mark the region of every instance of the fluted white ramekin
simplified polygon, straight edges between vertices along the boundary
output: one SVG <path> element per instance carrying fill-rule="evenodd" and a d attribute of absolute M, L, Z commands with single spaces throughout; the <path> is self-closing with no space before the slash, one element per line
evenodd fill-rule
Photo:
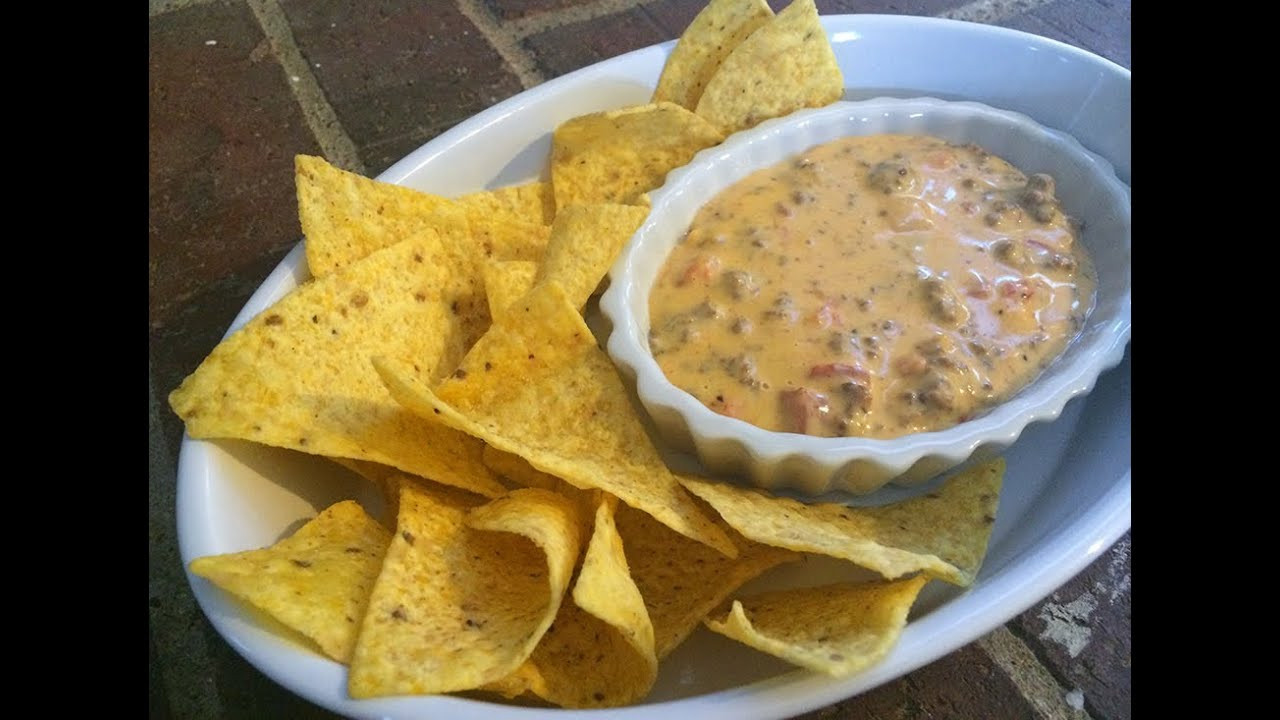
<path fill-rule="evenodd" d="M 613 324 L 607 350 L 624 375 L 634 380 L 639 398 L 666 440 L 678 448 L 692 452 L 714 473 L 740 476 L 766 488 L 790 488 L 813 494 L 839 490 L 863 495 L 889 484 L 918 484 L 973 457 L 994 455 L 1013 443 L 1029 423 L 1056 419 L 1069 399 L 1091 391 L 1100 373 L 1121 361 L 1131 330 L 1131 205 L 1128 187 L 1118 180 L 1111 165 L 1065 134 L 1039 126 L 1026 116 L 971 102 L 882 98 L 858 102 L 845 102 L 768 121 L 699 153 L 690 163 L 670 173 L 662 187 L 651 193 L 652 211 L 610 270 L 610 285 L 599 306 Z M 1025 173 L 1048 173 L 1056 179 L 1056 193 L 1065 211 L 1083 222 L 1082 240 L 1093 258 L 1098 274 L 1097 302 L 1079 337 L 1032 384 L 987 413 L 949 429 L 888 439 L 826 438 L 771 431 L 716 413 L 668 381 L 648 348 L 649 292 L 666 258 L 700 208 L 722 190 L 756 170 L 772 166 L 811 147 L 840 137 L 884 133 L 926 134 L 954 142 L 973 142 L 1006 160 Z"/>

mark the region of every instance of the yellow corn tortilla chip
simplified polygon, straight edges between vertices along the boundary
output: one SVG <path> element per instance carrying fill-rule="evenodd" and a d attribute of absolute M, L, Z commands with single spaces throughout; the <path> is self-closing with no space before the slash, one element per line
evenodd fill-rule
<path fill-rule="evenodd" d="M 591 536 L 592 522 L 604 491 L 592 489 L 588 490 L 580 489 L 558 477 L 539 471 L 518 455 L 508 453 L 487 445 L 483 454 L 483 462 L 493 471 L 517 486 L 538 488 L 555 492 L 573 501 L 579 509 L 579 515 L 586 520 L 582 528 L 582 543 L 587 543 Z"/>
<path fill-rule="evenodd" d="M 757 649 L 809 669 L 835 676 L 850 676 L 865 670 L 883 659 L 896 643 L 906 622 L 908 613 L 926 579 L 923 575 L 907 579 L 856 584 L 841 584 L 769 593 L 734 601 L 729 612 L 705 620 L 709 628 Z"/>
<path fill-rule="evenodd" d="M 783 116 L 800 109 L 822 107 L 840 99 L 844 90 L 844 80 L 813 0 L 794 0 L 791 4 L 753 32 L 726 57 L 709 81 L 696 107 L 696 113 L 727 135 L 753 126 L 767 119 Z"/>
<path fill-rule="evenodd" d="M 348 690 L 353 699 L 402 694 L 430 694 L 472 689 L 512 674 L 528 657 L 557 614 L 579 553 L 579 521 L 572 503 L 554 493 L 531 489 L 517 490 L 482 507 L 472 508 L 470 501 L 458 492 L 404 483 L 397 527 L 372 593 L 350 667 Z"/>
<path fill-rule="evenodd" d="M 573 602 L 564 604 L 552 627 L 542 639 L 527 664 L 509 678 L 489 688 L 512 697 L 525 690 L 559 706 L 571 708 L 594 708 L 624 705 L 642 699 L 652 687 L 657 675 L 658 662 L 654 650 L 654 635 L 644 601 L 629 572 L 626 555 L 614 519 L 618 499 L 605 495 L 598 501 L 592 535 L 572 593 Z"/>
<path fill-rule="evenodd" d="M 484 327 L 471 305 L 484 299 L 468 294 L 461 273 L 473 271 L 453 265 L 439 237 L 420 236 L 377 252 L 341 270 L 298 287 L 219 344 L 168 399 L 192 438 L 235 438 L 327 456 L 370 461 L 393 466 L 405 472 L 490 496 L 506 491 L 481 461 L 483 444 L 460 432 L 413 415 L 392 399 L 369 360 L 373 354 L 399 359 L 423 382 L 452 369 Z"/>
<path fill-rule="evenodd" d="M 482 460 L 484 464 L 496 473 L 522 486 L 558 491 L 565 485 L 562 480 L 552 475 L 539 471 L 518 455 L 500 450 L 492 446 L 486 445 L 482 455 Z"/>
<path fill-rule="evenodd" d="M 526 222 L 547 226 L 551 224 L 555 214 L 554 196 L 551 184 L 547 182 L 534 181 L 520 185 L 466 194 L 456 198 L 456 203 L 473 216 L 483 214 L 521 219 Z"/>
<path fill-rule="evenodd" d="M 377 181 L 334 167 L 321 157 L 298 155 L 295 159 L 296 187 L 300 217 L 309 268 L 313 276 L 321 277 L 381 249 L 413 236 L 434 231 L 422 220 L 436 209 L 448 203 L 447 199 L 409 188 Z"/>
<path fill-rule="evenodd" d="M 715 127 L 683 107 L 672 103 L 656 103 L 580 116 L 561 124 L 553 133 L 551 170 L 557 213 L 570 205 L 595 203 L 648 204 L 644 194 L 662 185 L 668 172 L 689 162 L 699 150 L 718 144 L 724 137 Z"/>
<path fill-rule="evenodd" d="M 538 270 L 538 263 L 524 260 L 489 260 L 482 266 L 490 316 L 495 319 L 519 299 L 533 286 Z"/>
<path fill-rule="evenodd" d="M 594 517 L 603 492 L 595 489 L 580 489 L 560 478 L 536 469 L 520 456 L 486 445 L 482 458 L 485 465 L 498 474 L 518 486 L 538 488 L 553 491 L 570 499 L 576 503 L 580 511 L 580 516 L 589 521 Z M 588 521 L 583 527 L 583 543 L 589 541 L 592 525 Z"/>
<path fill-rule="evenodd" d="M 467 219 L 472 238 L 484 257 L 497 260 L 518 260 L 539 261 L 545 251 L 549 237 L 551 220 L 554 213 L 554 198 L 550 183 L 536 182 L 523 185 L 468 194 L 457 198 L 455 204 Z"/>
<path fill-rule="evenodd" d="M 493 216 L 469 217 L 469 224 L 473 237 L 484 257 L 499 260 L 513 260 L 540 261 L 545 254 L 551 230 L 550 226 Z"/>
<path fill-rule="evenodd" d="M 672 531 L 646 514 L 624 506 L 617 512 L 617 527 L 628 557 L 631 575 L 643 598 L 653 627 L 657 657 L 663 658 L 683 642 L 698 626 L 706 616 L 746 582 L 781 564 L 801 560 L 801 554 L 749 541 L 726 526 L 721 526 L 739 548 L 738 557 L 732 559 Z"/>
<path fill-rule="evenodd" d="M 997 510 L 1005 466 L 1003 457 L 969 468 L 946 481 L 938 490 L 905 501 L 877 507 L 851 507 L 836 503 L 807 504 L 758 491 L 681 475 L 681 484 L 710 504 L 734 528 L 751 540 L 771 545 L 845 559 L 892 579 L 917 571 L 957 585 L 971 585 L 983 561 Z"/>
<path fill-rule="evenodd" d="M 368 601 L 391 537 L 390 532 L 365 512 L 357 502 L 348 500 L 332 505 L 287 538 L 268 548 L 194 559 L 190 564 L 190 571 L 254 605 L 287 626 L 310 638 L 326 655 L 342 663 L 349 663 Z"/>
<path fill-rule="evenodd" d="M 432 390 L 395 360 L 375 358 L 374 363 L 392 395 L 410 411 L 470 434 L 503 451 L 517 454 L 536 468 L 566 480 L 577 488 L 605 490 L 633 507 L 647 512 L 675 531 L 734 557 L 738 550 L 720 528 L 708 518 L 669 472 L 639 420 L 615 369 L 557 283 L 540 284 L 498 320 L 468 354 L 455 374 Z"/>
<path fill-rule="evenodd" d="M 691 110 L 695 109 L 706 85 L 727 56 L 751 33 L 774 17 L 774 13 L 764 0 L 712 0 L 697 15 L 682 34 L 665 64 L 651 102 L 670 101 Z"/>
<path fill-rule="evenodd" d="M 474 255 L 478 258 L 519 259 L 537 260 L 544 254 L 550 230 L 548 207 L 554 207 L 550 183 L 537 183 L 474 193 L 451 199 L 367 178 L 331 166 L 320 158 L 299 155 L 296 160 L 299 206 L 311 273 L 318 278 L 407 238 L 436 232 L 459 256 Z"/>
<path fill-rule="evenodd" d="M 563 288 L 571 303 L 578 309 L 583 308 L 609 270 L 618 254 L 649 214 L 647 207 L 613 204 L 591 204 L 568 206 L 558 214 L 552 227 L 545 257 L 538 268 L 536 283 L 556 282 Z"/>

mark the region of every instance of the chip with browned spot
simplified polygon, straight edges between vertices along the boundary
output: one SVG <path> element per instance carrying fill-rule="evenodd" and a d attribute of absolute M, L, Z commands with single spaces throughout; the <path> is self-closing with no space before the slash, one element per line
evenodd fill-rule
<path fill-rule="evenodd" d="M 551 184 L 547 182 L 535 181 L 518 185 L 466 194 L 458 197 L 454 200 L 473 216 L 486 215 L 491 217 L 518 218 L 525 222 L 546 226 L 551 224 L 555 214 L 554 196 Z"/>
<path fill-rule="evenodd" d="M 855 584 L 848 583 L 773 592 L 733 601 L 727 612 L 722 611 L 705 620 L 708 628 L 760 650 L 806 668 L 834 676 L 845 677 L 860 673 L 882 660 L 896 643 L 906 623 L 910 609 L 927 578 L 916 576 L 908 579 Z"/>
<path fill-rule="evenodd" d="M 813 0 L 795 0 L 788 6 L 753 32 L 726 57 L 707 83 L 696 107 L 696 113 L 727 135 L 753 126 L 767 119 L 783 116 L 800 109 L 821 107 L 839 100 L 844 91 L 844 80 Z"/>
<path fill-rule="evenodd" d="M 483 444 L 471 437 L 408 412 L 390 396 L 369 360 L 374 354 L 401 360 L 411 375 L 426 382 L 442 371 L 451 371 L 488 322 L 461 308 L 460 302 L 485 302 L 468 291 L 480 278 L 462 279 L 439 239 L 423 236 L 386 248 L 343 269 L 300 286 L 221 342 L 168 399 L 192 438 L 236 438 L 321 455 L 371 461 L 395 467 L 408 473 L 494 497 L 504 490 L 480 460 Z"/>
<path fill-rule="evenodd" d="M 449 203 L 448 199 L 402 186 L 377 181 L 337 168 L 318 156 L 297 155 L 295 159 L 296 185 L 300 223 L 305 237 L 308 265 L 313 276 L 321 277 L 379 250 L 411 237 L 436 232 L 429 219 L 435 210 Z"/>
<path fill-rule="evenodd" d="M 726 525 L 721 526 L 739 547 L 739 555 L 734 559 L 674 532 L 645 513 L 623 506 L 617 512 L 617 527 L 625 548 L 632 576 L 642 595 L 653 626 L 656 656 L 663 658 L 683 642 L 698 626 L 706 615 L 746 582 L 781 564 L 800 560 L 802 555 L 787 550 L 749 541 Z"/>
<path fill-rule="evenodd" d="M 477 508 L 473 500 L 456 491 L 404 483 L 396 530 L 371 596 L 349 671 L 348 692 L 355 698 L 410 694 L 428 694 L 474 689 L 512 674 L 530 655 L 559 610 L 579 553 L 579 523 L 574 504 L 553 492 L 523 488 Z"/>
<path fill-rule="evenodd" d="M 698 151 L 721 142 L 723 134 L 704 119 L 679 105 L 663 102 L 579 116 L 563 123 L 553 132 L 551 170 L 557 213 L 572 205 L 596 203 L 648 204 L 645 193 L 662 185 L 668 172 L 689 162 Z"/>
<path fill-rule="evenodd" d="M 524 260 L 487 260 L 482 268 L 490 316 L 496 318 L 523 296 L 533 286 L 538 270 L 538 263 Z"/>
<path fill-rule="evenodd" d="M 539 284 L 494 324 L 463 361 L 456 373 L 433 389 L 407 371 L 402 362 L 381 358 L 374 361 L 392 395 L 411 411 L 474 436 L 503 451 L 517 454 L 536 468 L 584 489 L 598 488 L 651 515 L 676 531 L 734 557 L 738 550 L 724 532 L 708 518 L 670 473 L 646 432 L 613 365 L 557 283 Z"/>
<path fill-rule="evenodd" d="M 711 0 L 698 14 L 681 35 L 665 64 L 652 98 L 652 102 L 669 101 L 694 110 L 708 82 L 728 55 L 756 29 L 775 16 L 765 0 Z"/>
<path fill-rule="evenodd" d="M 985 556 L 998 505 L 1006 463 L 1001 457 L 959 472 L 934 491 L 902 502 L 873 507 L 852 507 L 839 503 L 807 503 L 725 483 L 680 476 L 684 486 L 714 507 L 732 527 L 756 542 L 848 560 L 891 579 L 917 571 L 963 587 L 973 582 Z"/>
<path fill-rule="evenodd" d="M 198 558 L 190 562 L 190 571 L 258 608 L 315 642 L 326 655 L 342 663 L 350 662 L 357 634 L 391 536 L 387 529 L 371 517 L 353 500 L 335 503 L 288 537 L 267 548 Z"/>
<path fill-rule="evenodd" d="M 614 519 L 618 499 L 605 495 L 598 503 L 592 535 L 572 593 L 573 602 L 564 603 L 557 618 L 528 661 L 518 672 L 487 689 L 512 697 L 527 691 L 549 702 L 568 708 L 593 708 L 619 706 L 640 700 L 649 692 L 656 678 L 658 662 L 654 649 L 653 628 L 646 611 L 645 602 L 630 574 L 627 558 Z"/>
<path fill-rule="evenodd" d="M 618 254 L 635 233 L 648 214 L 647 207 L 613 204 L 570 205 L 558 214 L 552 227 L 545 257 L 538 267 L 536 282 L 556 282 L 563 288 L 571 303 L 579 309 L 583 308 L 602 281 Z"/>

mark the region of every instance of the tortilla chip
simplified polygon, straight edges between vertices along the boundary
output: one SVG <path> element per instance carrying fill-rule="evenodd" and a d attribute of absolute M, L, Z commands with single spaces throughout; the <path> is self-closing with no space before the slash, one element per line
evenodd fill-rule
<path fill-rule="evenodd" d="M 485 257 L 497 260 L 520 260 L 538 262 L 545 255 L 551 228 L 545 225 L 517 220 L 505 219 L 498 216 L 470 217 L 470 225 L 474 240 L 479 246 Z"/>
<path fill-rule="evenodd" d="M 321 277 L 379 250 L 411 237 L 434 231 L 423 219 L 436 209 L 448 203 L 447 199 L 409 188 L 377 181 L 334 167 L 321 157 L 299 155 L 295 157 L 296 187 L 300 217 L 309 268 L 313 277 Z"/>
<path fill-rule="evenodd" d="M 407 483 L 403 486 L 397 528 L 370 600 L 350 668 L 348 690 L 353 698 L 406 694 L 428 694 L 473 689 L 511 674 L 527 659 L 558 612 L 579 552 L 579 522 L 572 503 L 550 492 L 521 489 L 474 510 L 470 499 L 443 488 L 438 490 Z"/>
<path fill-rule="evenodd" d="M 460 196 L 455 202 L 467 219 L 472 235 L 472 241 L 479 245 L 484 257 L 496 260 L 516 260 L 539 261 L 545 252 L 555 209 L 551 183 L 534 182 L 522 185 Z"/>
<path fill-rule="evenodd" d="M 497 318 L 509 307 L 522 297 L 533 286 L 538 270 L 538 263 L 524 260 L 490 260 L 484 264 L 483 269 L 485 287 L 491 318 Z"/>
<path fill-rule="evenodd" d="M 457 197 L 455 202 L 472 215 L 486 214 L 494 216 L 503 216 L 521 219 L 525 222 L 546 226 L 551 224 L 555 214 L 554 196 L 551 184 L 547 182 L 534 181 L 520 185 L 473 193 Z"/>
<path fill-rule="evenodd" d="M 997 510 L 1005 465 L 1002 457 L 958 473 L 934 492 L 894 504 L 877 507 L 850 507 L 837 503 L 809 504 L 727 484 L 680 476 L 685 487 L 713 506 L 732 527 L 756 542 L 845 559 L 892 579 L 917 571 L 957 585 L 968 586 L 973 582 L 984 558 Z"/>
<path fill-rule="evenodd" d="M 356 640 L 357 632 L 391 537 L 389 531 L 365 512 L 357 502 L 349 500 L 332 505 L 289 537 L 268 548 L 194 559 L 190 564 L 190 571 L 241 598 L 314 641 L 325 654 L 342 663 L 350 663 Z"/>
<path fill-rule="evenodd" d="M 906 622 L 908 613 L 926 579 L 922 575 L 903 580 L 834 585 L 769 593 L 734 601 L 729 613 L 706 619 L 706 625 L 712 630 L 800 666 L 831 675 L 845 677 L 861 672 L 883 659 L 896 643 Z"/>
<path fill-rule="evenodd" d="M 612 204 L 571 205 L 560 212 L 552 227 L 545 257 L 539 267 L 536 283 L 554 281 L 563 288 L 571 303 L 579 310 L 584 307 L 612 265 L 616 257 L 648 215 L 647 207 Z"/>
<path fill-rule="evenodd" d="M 558 490 L 563 481 L 554 476 L 540 471 L 530 465 L 520 456 L 497 449 L 487 444 L 482 454 L 482 461 L 494 472 L 524 487 L 532 487 L 551 490 Z"/>
<path fill-rule="evenodd" d="M 691 110 L 695 109 L 706 85 L 727 56 L 754 31 L 775 16 L 765 0 L 711 0 L 686 28 L 665 64 L 651 102 L 670 101 Z"/>
<path fill-rule="evenodd" d="M 724 136 L 710 124 L 688 110 L 673 103 L 657 103 L 575 117 L 561 125 L 553 133 L 551 169 L 557 212 L 571 205 L 597 203 L 648 204 L 642 195 L 662 185 L 668 172 L 689 162 L 698 151 L 722 142 Z"/>
<path fill-rule="evenodd" d="M 539 285 L 495 323 L 464 360 L 455 374 L 432 390 L 399 362 L 378 357 L 374 362 L 392 395 L 409 410 L 470 434 L 505 452 L 515 453 L 537 468 L 584 489 L 599 488 L 650 514 L 675 531 L 734 557 L 737 551 L 731 540 L 706 516 L 670 473 L 643 427 L 615 369 L 557 283 Z"/>
<path fill-rule="evenodd" d="M 727 135 L 753 126 L 767 119 L 783 116 L 800 109 L 822 107 L 840 99 L 844 90 L 844 80 L 813 0 L 794 0 L 772 20 L 758 28 L 729 54 L 708 82 L 696 108 L 696 113 Z"/>
<path fill-rule="evenodd" d="M 450 372 L 484 326 L 470 306 L 484 300 L 466 293 L 465 271 L 452 263 L 439 238 L 423 236 L 386 248 L 342 270 L 300 286 L 220 343 L 168 399 L 192 438 L 234 438 L 321 455 L 371 461 L 491 497 L 506 492 L 480 460 L 483 443 L 447 427 L 415 416 L 393 400 L 370 363 L 370 355 L 385 355 L 405 363 L 413 376 L 426 383 L 442 371 Z M 471 282 L 479 283 L 478 270 Z"/>
<path fill-rule="evenodd" d="M 630 576 L 622 542 L 613 520 L 618 499 L 604 495 L 596 510 L 594 530 L 573 591 L 573 603 L 565 603 L 550 630 L 544 636 L 527 664 L 512 678 L 489 688 L 513 696 L 525 690 L 557 705 L 570 708 L 593 708 L 618 706 L 637 701 L 648 693 L 656 679 L 658 663 L 654 650 L 654 634 L 642 596 Z"/>
<path fill-rule="evenodd" d="M 657 657 L 663 658 L 683 642 L 698 626 L 706 616 L 742 585 L 777 565 L 800 560 L 802 556 L 791 551 L 748 541 L 726 525 L 721 526 L 739 548 L 739 556 L 732 559 L 672 531 L 644 513 L 624 506 L 617 512 L 617 527 L 628 557 L 631 574 L 644 600 L 653 627 Z"/>

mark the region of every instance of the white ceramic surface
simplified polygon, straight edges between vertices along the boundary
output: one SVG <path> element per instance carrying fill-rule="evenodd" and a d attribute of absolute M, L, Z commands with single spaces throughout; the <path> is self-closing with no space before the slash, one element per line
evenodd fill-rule
<path fill-rule="evenodd" d="M 935 582 L 926 587 L 896 648 L 881 664 L 854 678 L 834 679 L 799 670 L 701 629 L 664 661 L 656 686 L 644 705 L 606 711 L 575 713 L 573 717 L 627 720 L 652 717 L 744 720 L 792 716 L 870 689 L 971 642 L 1043 598 L 1102 553 L 1131 526 L 1130 363 L 1127 358 L 1085 399 L 1072 401 L 1057 421 L 1033 426 L 1004 454 L 1010 466 L 986 562 L 974 586 L 963 593 Z M 969 99 L 1025 113 L 1043 124 L 1068 132 L 1113 163 L 1123 181 L 1130 173 L 1130 72 L 1088 53 L 1050 40 L 1000 28 L 935 19 L 870 15 L 824 17 L 852 99 L 888 95 Z M 499 104 L 439 136 L 382 174 L 379 179 L 451 195 L 535 178 L 545 163 L 553 126 L 575 115 L 646 101 L 673 43 L 666 43 L 621 56 L 546 83 Z M 180 451 L 177 498 L 178 534 L 183 560 L 269 545 L 332 502 L 353 496 L 377 510 L 380 504 L 362 483 L 329 461 L 239 442 L 201 442 L 185 438 Z M 516 707 L 456 697 L 411 697 L 352 702 L 345 693 L 345 669 L 275 632 L 207 582 L 193 576 L 191 589 L 213 625 L 240 654 L 284 687 L 330 710 L 355 718 L 563 718 L 566 712 Z M 232 324 L 235 329 L 308 276 L 300 244 L 264 282 Z M 814 560 L 778 570 L 752 583 L 746 591 L 829 582 L 852 574 L 847 564 Z M 890 487 L 876 496 L 885 500 L 896 490 Z"/>
<path fill-rule="evenodd" d="M 693 452 L 712 473 L 740 477 L 770 489 L 786 488 L 813 495 L 839 490 L 863 495 L 892 483 L 915 486 L 974 457 L 993 457 L 1014 442 L 1029 423 L 1056 419 L 1068 400 L 1091 390 L 1099 374 L 1119 363 L 1131 333 L 1131 232 L 1129 194 L 1107 161 L 1088 151 L 1068 135 L 1044 128 L 1025 116 L 972 102 L 883 98 L 841 103 L 770 120 L 699 153 L 690 163 L 670 173 L 663 187 L 651 193 L 652 211 L 612 267 L 609 286 L 598 307 L 614 326 L 607 345 L 610 356 L 635 384 L 637 394 L 665 439 L 676 448 Z M 888 133 L 926 135 L 957 143 L 975 143 L 1027 173 L 1047 173 L 1053 177 L 1065 212 L 1082 223 L 1081 241 L 1094 260 L 1098 275 L 1097 304 L 1074 343 L 1032 384 L 992 410 L 952 428 L 891 439 L 829 438 L 770 431 L 713 411 L 669 381 L 650 352 L 648 340 L 650 291 L 670 252 L 685 234 L 698 211 L 718 194 L 754 172 L 775 166 L 812 147 L 841 138 Z"/>

